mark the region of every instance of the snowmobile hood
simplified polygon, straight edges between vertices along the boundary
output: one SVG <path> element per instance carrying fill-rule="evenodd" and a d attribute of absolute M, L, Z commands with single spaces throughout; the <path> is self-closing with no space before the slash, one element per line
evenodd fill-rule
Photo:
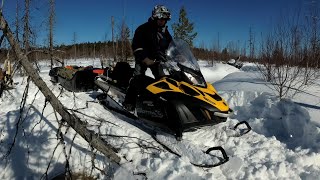
<path fill-rule="evenodd" d="M 211 106 L 216 108 L 217 110 L 225 112 L 229 111 L 229 108 L 225 101 L 219 96 L 214 88 L 211 84 L 207 84 L 207 87 L 205 88 L 197 86 L 193 86 L 188 83 L 181 81 L 183 82 L 174 81 L 176 80 L 169 78 L 165 77 L 160 80 L 154 83 L 150 84 L 147 88 L 147 90 L 148 90 L 154 94 L 158 94 L 161 96 L 168 93 L 173 95 L 173 99 L 183 97 L 182 94 L 184 95 L 185 98 L 181 98 L 185 100 L 186 96 L 189 96 L 199 100 L 200 101 L 210 104 Z"/>

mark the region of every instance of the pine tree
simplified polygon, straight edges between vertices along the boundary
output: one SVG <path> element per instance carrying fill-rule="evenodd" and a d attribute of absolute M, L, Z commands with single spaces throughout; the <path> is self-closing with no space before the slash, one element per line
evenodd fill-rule
<path fill-rule="evenodd" d="M 172 28 L 174 32 L 174 38 L 178 38 L 183 40 L 187 42 L 192 48 L 193 45 L 193 41 L 197 34 L 196 32 L 193 32 L 194 24 L 188 21 L 190 20 L 187 17 L 187 13 L 183 5 L 179 13 L 179 19 L 178 23 L 174 23 L 172 26 Z"/>

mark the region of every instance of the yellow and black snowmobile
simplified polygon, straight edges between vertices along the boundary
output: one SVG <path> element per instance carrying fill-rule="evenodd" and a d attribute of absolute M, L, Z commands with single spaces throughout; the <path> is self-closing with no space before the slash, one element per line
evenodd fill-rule
<path fill-rule="evenodd" d="M 233 112 L 222 97 L 218 95 L 217 91 L 211 84 L 206 82 L 200 70 L 199 64 L 186 43 L 181 40 L 173 40 L 167 51 L 167 61 L 162 63 L 166 76 L 158 80 L 156 80 L 148 76 L 144 76 L 141 80 L 144 84 L 139 92 L 136 102 L 136 108 L 134 114 L 137 118 L 146 121 L 159 127 L 169 129 L 179 140 L 182 136 L 183 132 L 194 130 L 203 126 L 214 125 L 225 121 Z M 101 77 L 95 81 L 96 85 L 107 92 L 114 87 L 119 91 L 125 94 L 125 86 L 129 83 L 125 83 L 124 87 L 117 86 L 117 82 L 124 78 L 123 74 L 117 77 L 111 73 L 111 77 Z M 120 93 L 118 92 L 110 95 L 111 98 L 119 103 L 119 109 L 121 109 L 121 97 L 114 98 Z M 110 101 L 106 102 L 105 97 L 98 99 L 104 100 L 104 104 L 110 106 Z M 117 68 L 113 69 L 117 72 L 124 72 Z"/>

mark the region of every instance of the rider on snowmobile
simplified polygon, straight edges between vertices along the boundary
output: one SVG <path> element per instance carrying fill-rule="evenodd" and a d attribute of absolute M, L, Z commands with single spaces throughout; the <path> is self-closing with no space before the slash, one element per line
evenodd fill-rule
<path fill-rule="evenodd" d="M 165 6 L 161 5 L 156 5 L 152 11 L 152 15 L 147 22 L 139 26 L 136 30 L 133 39 L 132 44 L 132 48 L 135 59 L 135 69 L 132 77 L 129 84 L 126 95 L 123 105 L 127 110 L 132 111 L 135 107 L 136 97 L 139 91 L 143 85 L 143 78 L 148 67 L 151 69 L 152 73 L 156 80 L 164 76 L 163 68 L 159 62 L 166 60 L 165 53 L 169 45 L 172 40 L 172 37 L 169 32 L 166 25 L 167 21 L 171 19 L 171 15 L 169 10 Z"/>

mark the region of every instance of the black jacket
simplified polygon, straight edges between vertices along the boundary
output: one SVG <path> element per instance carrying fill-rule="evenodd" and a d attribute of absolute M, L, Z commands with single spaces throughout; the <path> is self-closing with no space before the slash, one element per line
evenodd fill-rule
<path fill-rule="evenodd" d="M 132 47 L 133 53 L 135 57 L 135 61 L 139 63 L 144 59 L 147 57 L 150 59 L 155 59 L 158 52 L 160 51 L 165 52 L 169 45 L 172 40 L 172 37 L 167 29 L 167 27 L 163 27 L 166 29 L 161 28 L 159 29 L 157 25 L 157 22 L 151 18 L 149 18 L 148 22 L 145 23 L 139 26 L 136 30 L 133 39 L 132 43 Z M 161 35 L 159 36 L 160 31 Z"/>

